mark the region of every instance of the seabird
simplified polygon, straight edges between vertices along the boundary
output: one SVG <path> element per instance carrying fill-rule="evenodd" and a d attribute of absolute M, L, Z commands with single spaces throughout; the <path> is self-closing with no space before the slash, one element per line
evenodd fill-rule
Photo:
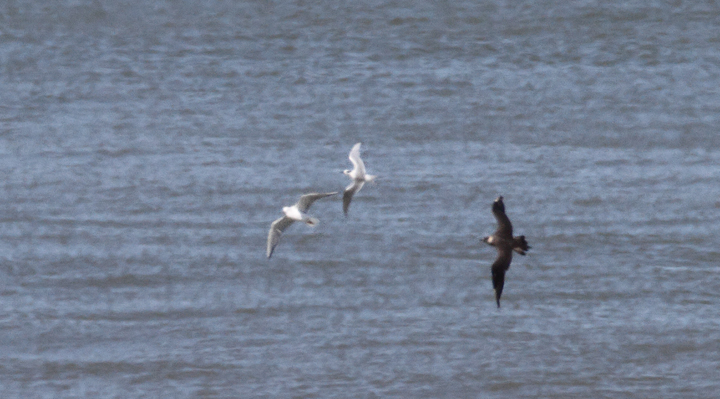
<path fill-rule="evenodd" d="M 498 228 L 493 235 L 483 238 L 482 241 L 497 248 L 497 257 L 491 267 L 493 284 L 498 308 L 500 307 L 500 299 L 504 284 L 505 273 L 509 269 L 512 258 L 512 252 L 514 251 L 522 255 L 531 248 L 526 241 L 524 236 L 513 237 L 512 225 L 506 214 L 502 195 L 493 202 L 492 208 L 492 212 L 496 219 L 498 224 Z"/>
<path fill-rule="evenodd" d="M 360 156 L 360 149 L 361 143 L 356 143 L 351 150 L 348 157 L 354 166 L 353 170 L 344 170 L 343 173 L 352 179 L 352 183 L 345 188 L 343 196 L 343 210 L 346 217 L 354 194 L 358 192 L 363 187 L 366 182 L 370 182 L 374 180 L 376 176 L 372 175 L 366 174 L 365 166 Z"/>
<path fill-rule="evenodd" d="M 282 208 L 284 216 L 274 221 L 271 225 L 268 236 L 267 245 L 267 258 L 270 258 L 279 241 L 281 235 L 294 221 L 301 221 L 314 228 L 319 222 L 318 218 L 310 217 L 305 213 L 316 200 L 329 196 L 337 194 L 339 192 L 332 192 L 330 193 L 312 193 L 301 196 L 298 202 L 292 206 Z"/>

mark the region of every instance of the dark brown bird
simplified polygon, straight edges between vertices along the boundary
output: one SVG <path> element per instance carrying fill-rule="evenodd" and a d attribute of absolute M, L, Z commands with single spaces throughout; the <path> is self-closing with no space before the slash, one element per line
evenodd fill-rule
<path fill-rule="evenodd" d="M 490 236 L 484 237 L 482 241 L 497 248 L 497 257 L 491 267 L 493 284 L 498 308 L 500 307 L 500 300 L 504 285 L 505 273 L 509 269 L 512 259 L 512 252 L 514 251 L 522 255 L 531 248 L 523 236 L 514 237 L 512 225 L 506 214 L 502 195 L 493 202 L 492 211 L 498 223 L 498 227 L 494 234 Z"/>

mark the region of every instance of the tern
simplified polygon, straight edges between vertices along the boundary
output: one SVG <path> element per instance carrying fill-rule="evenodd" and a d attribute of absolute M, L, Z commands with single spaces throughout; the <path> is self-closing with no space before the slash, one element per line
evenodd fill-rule
<path fill-rule="evenodd" d="M 513 237 L 513 229 L 510 221 L 506 214 L 502 195 L 493 202 L 492 208 L 492 212 L 498 222 L 498 227 L 494 234 L 483 238 L 482 241 L 497 248 L 497 257 L 491 267 L 493 287 L 495 291 L 495 295 L 498 308 L 500 307 L 500 298 L 503 290 L 505 274 L 509 268 L 512 260 L 512 252 L 514 251 L 522 255 L 531 248 L 526 241 L 524 236 Z"/>
<path fill-rule="evenodd" d="M 296 221 L 301 221 L 314 228 L 319 222 L 318 218 L 310 217 L 305 213 L 316 200 L 338 194 L 338 192 L 331 192 L 329 193 L 312 193 L 303 195 L 295 205 L 283 207 L 282 209 L 284 216 L 274 221 L 271 225 L 268 236 L 267 245 L 267 256 L 268 260 L 272 256 L 273 252 L 279 241 L 281 235 L 288 227 Z"/>
<path fill-rule="evenodd" d="M 344 170 L 343 173 L 352 179 L 352 183 L 345 188 L 343 195 L 343 209 L 345 216 L 347 216 L 350 204 L 354 195 L 363 187 L 365 183 L 373 181 L 377 176 L 366 174 L 365 166 L 360 156 L 360 149 L 361 143 L 356 143 L 352 148 L 349 154 L 349 159 L 355 167 L 351 170 Z"/>

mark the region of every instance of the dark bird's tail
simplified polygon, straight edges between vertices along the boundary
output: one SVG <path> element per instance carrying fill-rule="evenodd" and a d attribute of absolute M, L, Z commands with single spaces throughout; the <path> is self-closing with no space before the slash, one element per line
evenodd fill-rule
<path fill-rule="evenodd" d="M 492 275 L 493 287 L 495 291 L 495 295 L 498 309 L 500 307 L 500 299 L 503 291 L 505 271 L 501 270 L 492 270 Z"/>
<path fill-rule="evenodd" d="M 525 251 L 527 251 L 531 248 L 528 244 L 526 240 L 524 234 L 523 236 L 515 237 L 513 239 L 513 250 L 520 254 L 521 255 L 526 255 Z"/>

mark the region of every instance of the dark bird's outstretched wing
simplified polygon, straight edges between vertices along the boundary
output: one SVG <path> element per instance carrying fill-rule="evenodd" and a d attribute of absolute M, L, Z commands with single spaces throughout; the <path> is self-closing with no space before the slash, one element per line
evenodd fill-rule
<path fill-rule="evenodd" d="M 267 258 L 270 258 L 273 252 L 279 241 L 280 237 L 286 228 L 291 225 L 294 221 L 286 216 L 283 216 L 272 223 L 269 231 L 267 243 Z"/>
<path fill-rule="evenodd" d="M 357 193 L 364 185 L 364 181 L 355 180 L 353 183 L 346 187 L 343 196 L 343 209 L 345 216 L 347 216 L 350 204 L 355 193 Z"/>
<path fill-rule="evenodd" d="M 512 258 L 512 252 L 503 250 L 498 247 L 498 256 L 493 264 L 491 268 L 493 285 L 495 292 L 496 300 L 498 308 L 500 307 L 500 299 L 503 291 L 505 274 L 508 269 L 509 269 Z"/>
<path fill-rule="evenodd" d="M 505 240 L 511 241 L 513 238 L 512 224 L 506 214 L 502 195 L 493 202 L 492 212 L 496 219 L 498 224 L 498 227 L 494 235 L 498 238 Z"/>
<path fill-rule="evenodd" d="M 333 195 L 337 194 L 339 192 L 332 192 L 330 193 L 312 193 L 303 195 L 297 203 L 296 205 L 298 209 L 302 212 L 306 212 L 315 201 L 322 198 Z"/>

